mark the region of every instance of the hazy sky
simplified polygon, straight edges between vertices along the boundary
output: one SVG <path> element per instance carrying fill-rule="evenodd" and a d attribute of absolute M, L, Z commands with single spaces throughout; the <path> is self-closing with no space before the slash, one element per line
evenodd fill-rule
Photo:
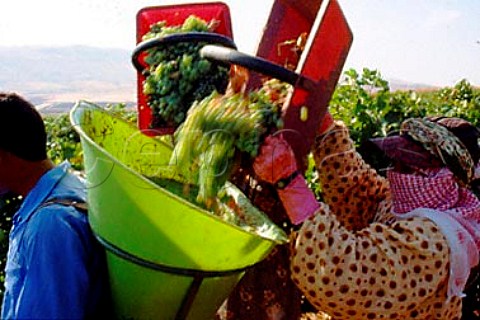
<path fill-rule="evenodd" d="M 475 85 L 480 85 L 480 0 L 403 0 L 399 1 L 387 0 L 338 0 L 346 16 L 354 35 L 354 41 L 345 67 L 378 69 L 384 77 L 440 86 L 454 85 L 460 79 L 465 78 Z M 201 1 L 130 0 L 3 0 L 0 4 L 0 45 L 70 45 L 75 44 L 133 49 L 135 45 L 135 14 L 141 7 L 178 3 L 205 2 Z M 253 53 L 271 7 L 272 0 L 224 0 L 229 6 L 233 24 L 235 41 L 240 50 L 249 53 Z"/>

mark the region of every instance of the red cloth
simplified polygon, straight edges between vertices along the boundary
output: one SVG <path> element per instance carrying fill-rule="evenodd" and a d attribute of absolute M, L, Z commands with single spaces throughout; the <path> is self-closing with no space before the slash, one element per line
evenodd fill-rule
<path fill-rule="evenodd" d="M 404 174 L 392 170 L 387 173 L 391 188 L 393 200 L 393 209 L 399 218 L 421 217 L 426 218 L 435 222 L 445 237 L 450 247 L 450 254 L 451 272 L 449 280 L 449 296 L 461 295 L 470 273 L 470 269 L 479 263 L 480 241 L 480 200 L 469 190 L 461 186 L 457 183 L 453 174 L 447 167 L 440 169 L 428 169 L 416 174 Z"/>
<path fill-rule="evenodd" d="M 299 175 L 284 189 L 278 190 L 278 193 L 287 214 L 291 222 L 296 225 L 301 223 L 313 214 L 319 208 L 319 204 L 316 199 L 313 193 L 309 188 L 303 176 Z"/>
<path fill-rule="evenodd" d="M 430 169 L 422 170 L 423 174 L 404 174 L 393 171 L 389 171 L 387 175 L 391 185 L 392 194 L 394 198 L 394 209 L 396 213 L 405 213 L 417 208 L 422 207 L 430 208 L 440 210 L 446 210 L 453 209 L 459 211 L 464 217 L 478 221 L 480 221 L 480 202 L 474 194 L 466 188 L 462 187 L 456 182 L 452 172 L 445 167 L 440 169 Z"/>

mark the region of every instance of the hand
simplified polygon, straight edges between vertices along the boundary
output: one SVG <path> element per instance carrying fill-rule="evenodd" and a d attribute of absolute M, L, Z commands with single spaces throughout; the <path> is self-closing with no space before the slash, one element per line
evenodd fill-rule
<path fill-rule="evenodd" d="M 276 184 L 280 180 L 294 176 L 293 180 L 288 183 L 283 189 L 277 189 L 278 193 L 287 214 L 293 224 L 297 224 L 301 223 L 315 212 L 319 206 L 312 191 L 308 187 L 304 178 L 301 174 L 293 175 L 297 170 L 296 160 L 293 152 L 290 146 L 280 135 L 276 136 L 268 136 L 265 140 L 260 150 L 260 153 L 255 160 L 253 165 L 255 173 L 263 180 L 272 184 Z"/>
<path fill-rule="evenodd" d="M 297 171 L 297 166 L 295 156 L 288 142 L 281 137 L 281 135 L 277 135 L 273 136 L 268 136 L 261 147 L 260 152 L 254 161 L 253 166 L 255 172 L 260 179 L 266 182 L 273 184 L 277 183 L 279 180 L 290 177 L 293 173 Z"/>

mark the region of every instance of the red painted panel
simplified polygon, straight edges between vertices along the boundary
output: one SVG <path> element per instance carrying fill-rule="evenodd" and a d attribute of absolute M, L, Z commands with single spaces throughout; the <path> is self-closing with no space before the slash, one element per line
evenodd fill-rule
<path fill-rule="evenodd" d="M 143 35 L 149 31 L 151 24 L 164 20 L 167 22 L 167 25 L 181 25 L 188 16 L 194 15 L 207 21 L 214 19 L 220 22 L 214 32 L 233 38 L 229 7 L 225 4 L 221 2 L 212 2 L 210 3 L 184 4 L 177 5 L 157 6 L 143 8 L 137 12 L 136 21 L 136 38 L 137 44 L 141 42 Z M 152 118 L 150 107 L 147 104 L 147 100 L 142 91 L 143 82 L 146 78 L 139 72 L 137 72 L 137 92 L 138 126 L 144 133 L 151 136 L 166 133 L 162 130 L 151 130 L 150 125 Z"/>
<path fill-rule="evenodd" d="M 286 102 L 284 113 L 285 128 L 289 131 L 284 135 L 295 151 L 299 164 L 304 167 L 303 159 L 309 152 L 317 130 L 328 108 L 328 104 L 338 81 L 353 39 L 352 33 L 340 7 L 336 0 L 330 0 L 326 5 L 326 10 L 321 20 L 317 21 L 310 32 L 307 46 L 303 52 L 300 63 L 297 67 L 297 72 L 312 79 L 316 82 L 316 86 L 308 91 L 300 88 L 295 88 L 290 100 Z M 300 118 L 301 110 L 305 105 L 308 109 L 308 117 L 305 121 Z"/>

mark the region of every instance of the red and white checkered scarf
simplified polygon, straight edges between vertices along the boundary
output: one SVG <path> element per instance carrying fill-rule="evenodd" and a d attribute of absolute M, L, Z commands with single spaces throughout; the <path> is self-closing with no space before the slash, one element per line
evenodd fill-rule
<path fill-rule="evenodd" d="M 480 247 L 480 200 L 469 190 L 459 185 L 455 180 L 453 173 L 446 168 L 423 170 L 417 174 L 404 174 L 392 170 L 387 173 L 391 188 L 393 200 L 393 209 L 398 218 L 422 217 L 430 219 L 437 224 L 449 243 L 451 259 L 451 266 L 449 284 L 449 296 L 461 296 L 471 268 L 478 264 Z"/>

